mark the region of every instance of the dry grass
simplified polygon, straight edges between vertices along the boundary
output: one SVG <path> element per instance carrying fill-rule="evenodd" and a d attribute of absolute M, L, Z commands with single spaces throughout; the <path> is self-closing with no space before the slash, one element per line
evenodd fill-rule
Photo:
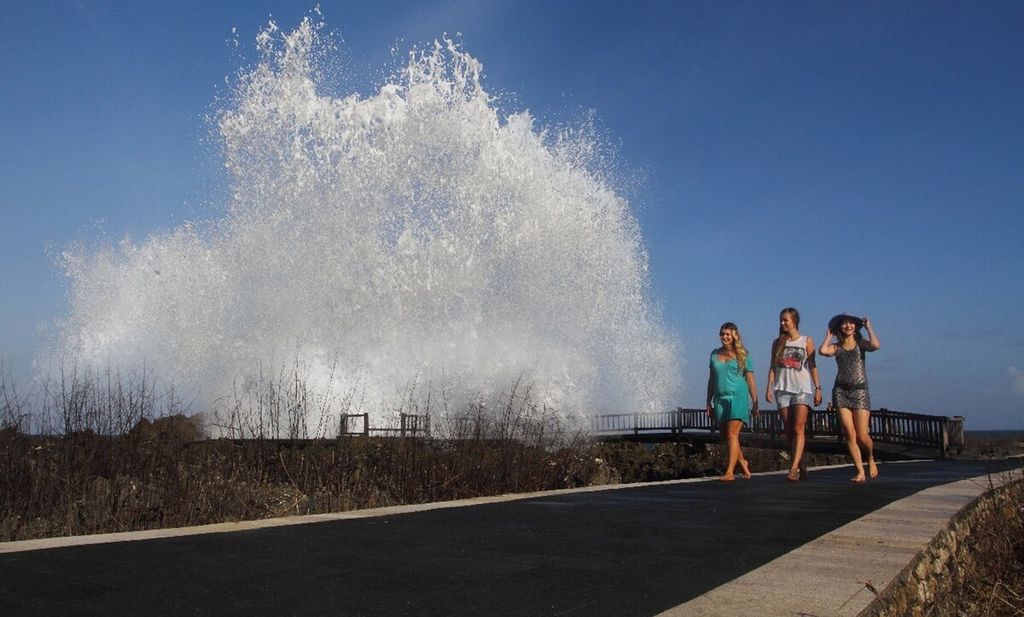
<path fill-rule="evenodd" d="M 950 589 L 939 600 L 930 615 L 939 616 L 990 617 L 1024 617 L 1024 458 L 1020 458 L 1021 466 L 1010 474 L 1010 483 L 992 496 L 992 508 L 987 510 L 973 530 L 967 546 L 968 554 L 964 562 L 969 565 L 960 576 L 954 578 Z M 1024 456 L 1024 441 L 1020 434 L 967 433 L 965 454 L 979 458 L 1003 458 Z"/>
<path fill-rule="evenodd" d="M 1018 470 L 1015 481 L 990 496 L 991 508 L 986 509 L 972 529 L 970 536 L 965 543 L 965 554 L 960 556 L 957 571 L 932 607 L 924 614 L 939 617 L 1024 617 L 1024 480 Z"/>

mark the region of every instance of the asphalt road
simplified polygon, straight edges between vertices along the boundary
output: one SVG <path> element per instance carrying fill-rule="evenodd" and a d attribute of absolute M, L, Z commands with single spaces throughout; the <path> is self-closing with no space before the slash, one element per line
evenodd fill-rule
<path fill-rule="evenodd" d="M 242 531 L 0 554 L 0 615 L 194 615 L 198 616 L 255 615 L 653 615 L 698 596 L 878 508 L 926 488 L 1002 469 L 1013 463 L 936 461 L 881 465 L 881 477 L 862 486 L 849 483 L 851 468 L 817 471 L 806 482 L 788 483 L 783 475 L 765 475 L 726 484 L 715 481 L 660 484 L 617 490 L 569 493 L 467 507 Z"/>

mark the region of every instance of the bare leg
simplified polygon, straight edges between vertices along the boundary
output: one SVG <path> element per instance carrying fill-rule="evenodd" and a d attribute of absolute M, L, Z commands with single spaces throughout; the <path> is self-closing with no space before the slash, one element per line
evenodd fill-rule
<path fill-rule="evenodd" d="M 868 466 L 868 472 L 871 478 L 877 477 L 878 473 L 877 466 L 873 454 L 873 441 L 869 434 L 869 429 L 870 411 L 865 409 L 858 409 L 853 412 L 855 427 L 856 425 L 856 437 L 859 444 L 865 449 Z"/>
<path fill-rule="evenodd" d="M 793 440 L 790 477 L 796 476 L 797 478 L 806 477 L 806 470 L 802 463 L 805 445 L 805 426 L 809 410 L 808 406 L 804 405 L 793 405 L 791 411 L 789 419 L 792 427 Z"/>
<path fill-rule="evenodd" d="M 718 429 L 723 441 L 727 448 L 727 466 L 725 472 L 720 478 L 721 481 L 732 481 L 734 478 L 734 469 L 736 462 L 734 458 L 733 448 L 729 438 L 728 425 L 731 423 L 724 421 L 719 423 Z"/>
<path fill-rule="evenodd" d="M 751 474 L 748 462 L 745 458 L 739 440 L 739 433 L 742 429 L 742 422 L 737 422 L 736 433 L 736 437 L 738 456 L 738 463 L 741 469 L 743 477 L 746 479 L 751 479 Z"/>
<path fill-rule="evenodd" d="M 857 443 L 858 439 L 858 434 L 855 425 L 852 412 L 849 408 L 841 407 L 838 411 L 840 421 L 842 425 L 847 446 L 856 468 L 858 474 L 851 480 L 854 482 L 865 482 L 865 473 L 860 448 Z"/>
<path fill-rule="evenodd" d="M 743 458 L 739 440 L 739 434 L 742 427 L 742 421 L 738 420 L 729 420 L 723 428 L 723 437 L 727 440 L 728 446 L 728 465 L 725 473 L 721 478 L 722 481 L 730 481 L 734 480 L 734 473 L 737 463 L 740 463 L 745 477 L 749 477 L 749 473 L 746 462 Z"/>
<path fill-rule="evenodd" d="M 783 424 L 787 447 L 787 451 L 790 456 L 790 462 L 793 463 L 793 441 L 794 437 L 790 420 L 791 416 L 791 408 L 787 406 L 779 408 L 780 416 Z M 799 478 L 791 473 L 788 479 L 792 480 L 796 480 Z"/>

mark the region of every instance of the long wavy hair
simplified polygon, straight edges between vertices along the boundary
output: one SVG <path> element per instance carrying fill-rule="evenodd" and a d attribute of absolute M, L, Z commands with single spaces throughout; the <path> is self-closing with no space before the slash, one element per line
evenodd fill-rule
<path fill-rule="evenodd" d="M 738 327 L 733 322 L 725 322 L 720 328 L 720 333 L 724 330 L 731 331 L 733 338 L 733 344 L 737 359 L 738 368 L 741 374 L 746 371 L 747 361 L 749 354 L 743 343 Z"/>
<path fill-rule="evenodd" d="M 779 331 L 779 335 L 774 344 L 774 360 L 777 365 L 780 362 L 784 351 L 786 332 L 780 324 Z M 779 321 L 787 314 L 791 317 L 795 327 L 799 329 L 800 317 L 799 312 L 796 308 L 790 307 L 786 307 L 780 312 Z"/>

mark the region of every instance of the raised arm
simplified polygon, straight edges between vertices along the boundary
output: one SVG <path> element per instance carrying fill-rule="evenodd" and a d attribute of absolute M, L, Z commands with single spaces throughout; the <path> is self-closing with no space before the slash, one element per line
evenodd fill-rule
<path fill-rule="evenodd" d="M 837 346 L 834 340 L 834 336 L 831 330 L 827 329 L 825 337 L 821 345 L 818 350 L 819 354 L 826 357 L 832 357 L 836 352 Z"/>
<path fill-rule="evenodd" d="M 876 334 L 868 317 L 866 315 L 863 319 L 863 323 L 868 335 L 867 339 L 862 339 L 861 344 L 862 348 L 866 351 L 877 351 L 880 347 L 880 342 Z"/>

